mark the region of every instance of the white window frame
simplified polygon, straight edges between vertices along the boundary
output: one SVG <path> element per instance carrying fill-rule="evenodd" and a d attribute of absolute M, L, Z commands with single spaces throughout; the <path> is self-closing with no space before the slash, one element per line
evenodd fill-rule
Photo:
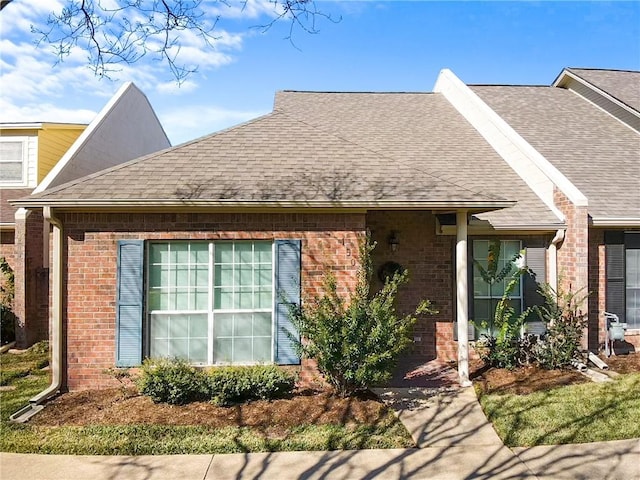
<path fill-rule="evenodd" d="M 4 180 L 0 179 L 0 186 L 5 187 L 23 187 L 28 185 L 28 162 L 29 136 L 0 136 L 0 142 L 5 143 L 22 143 L 22 161 L 21 180 Z M 2 168 L 2 164 L 7 163 L 16 163 L 16 160 L 6 160 L 0 156 L 0 168 Z"/>
<path fill-rule="evenodd" d="M 495 300 L 499 301 L 502 297 L 504 293 L 503 289 L 499 295 L 476 295 L 475 290 L 475 275 L 473 275 L 473 269 L 475 269 L 475 262 L 471 265 L 472 271 L 472 285 L 473 295 L 472 295 L 474 310 L 474 318 L 476 310 L 475 305 L 476 300 Z M 512 301 L 515 300 L 519 300 L 520 308 L 520 312 L 522 312 L 524 307 L 523 280 L 521 276 L 516 292 L 515 290 L 510 297 Z M 515 239 L 504 239 L 500 238 L 501 246 L 501 256 L 504 251 L 503 246 L 504 242 L 519 242 L 518 252 L 522 252 L 522 241 Z M 472 253 L 474 250 L 474 246 L 475 242 L 491 242 L 499 239 L 478 238 L 472 240 Z M 474 325 L 476 330 L 480 331 L 481 333 L 485 330 L 479 325 Z M 489 318 L 490 325 L 487 330 L 493 327 L 493 318 Z"/>
<path fill-rule="evenodd" d="M 151 350 L 151 320 L 153 315 L 207 315 L 208 327 L 207 363 L 193 363 L 197 365 L 207 366 L 226 365 L 254 365 L 262 362 L 215 362 L 215 330 L 216 316 L 222 314 L 265 313 L 270 313 L 271 333 L 269 363 L 274 363 L 275 351 L 274 347 L 275 329 L 275 308 L 276 304 L 275 291 L 275 241 L 266 240 L 219 240 L 215 241 L 197 240 L 158 240 L 149 243 L 154 244 L 185 244 L 206 243 L 208 247 L 208 275 L 207 310 L 151 310 L 149 303 L 151 288 L 149 281 L 145 284 L 146 309 L 147 313 L 145 317 L 146 327 L 146 351 L 148 355 Z M 249 243 L 253 244 L 257 242 L 264 243 L 270 242 L 271 248 L 271 290 L 270 294 L 271 308 L 245 309 L 215 309 L 215 245 L 222 243 Z M 148 248 L 145 262 L 146 278 L 149 279 L 151 267 L 150 248 Z"/>

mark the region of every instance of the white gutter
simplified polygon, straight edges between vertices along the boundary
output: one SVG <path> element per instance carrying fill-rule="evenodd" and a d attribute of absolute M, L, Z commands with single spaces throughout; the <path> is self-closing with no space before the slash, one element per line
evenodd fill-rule
<path fill-rule="evenodd" d="M 626 217 L 620 217 L 602 218 L 592 217 L 591 222 L 591 226 L 614 227 L 640 227 L 640 218 Z"/>
<path fill-rule="evenodd" d="M 550 285 L 554 292 L 557 292 L 558 287 L 557 268 L 557 246 L 564 241 L 566 229 L 558 229 L 548 248 L 548 274 L 547 276 L 549 285 Z"/>
<path fill-rule="evenodd" d="M 44 219 L 53 226 L 52 288 L 52 299 L 51 320 L 52 324 L 50 340 L 51 356 L 51 370 L 52 374 L 50 386 L 30 399 L 29 404 L 10 416 L 10 422 L 24 423 L 43 408 L 42 404 L 47 400 L 58 393 L 62 385 L 62 355 L 63 347 L 62 324 L 62 274 L 63 230 L 60 220 L 54 214 L 50 207 L 43 207 L 43 213 Z"/>
<path fill-rule="evenodd" d="M 245 200 L 223 199 L 86 199 L 79 200 L 73 199 L 49 199 L 45 198 L 28 198 L 8 202 L 12 205 L 27 208 L 51 206 L 57 208 L 127 208 L 196 207 L 204 208 L 221 207 L 265 208 L 274 207 L 280 208 L 287 207 L 320 208 L 379 208 L 390 209 L 422 208 L 441 209 L 464 208 L 474 210 L 490 210 L 510 207 L 515 205 L 516 201 L 502 200 L 464 200 L 458 201 L 436 200 L 322 200 Z"/>

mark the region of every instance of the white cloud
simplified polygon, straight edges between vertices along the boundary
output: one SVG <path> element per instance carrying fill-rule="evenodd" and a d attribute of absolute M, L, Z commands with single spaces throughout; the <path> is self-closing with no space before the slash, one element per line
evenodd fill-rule
<path fill-rule="evenodd" d="M 267 112 L 230 110 L 214 106 L 184 105 L 174 109 L 162 111 L 157 107 L 155 109 L 162 124 L 173 145 L 185 142 L 233 126 L 264 114 Z"/>
<path fill-rule="evenodd" d="M 49 122 L 72 123 L 90 123 L 98 112 L 86 109 L 68 109 L 48 103 L 33 105 L 18 106 L 0 98 L 0 123 L 21 122 Z"/>

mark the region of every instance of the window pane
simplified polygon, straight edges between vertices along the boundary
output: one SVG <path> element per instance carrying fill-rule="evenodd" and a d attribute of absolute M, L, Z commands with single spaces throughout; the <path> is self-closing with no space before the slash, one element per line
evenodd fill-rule
<path fill-rule="evenodd" d="M 214 295 L 214 309 L 233 309 L 233 290 L 230 288 L 226 288 L 215 288 Z"/>
<path fill-rule="evenodd" d="M 253 353 L 253 362 L 267 362 L 271 361 L 271 338 L 270 337 L 266 338 L 254 338 Z"/>
<path fill-rule="evenodd" d="M 22 175 L 23 170 L 22 163 L 6 162 L 0 162 L 0 181 L 13 182 L 19 182 L 23 180 Z"/>
<path fill-rule="evenodd" d="M 189 360 L 188 349 L 188 338 L 174 338 L 170 339 L 169 348 L 169 356 Z"/>
<path fill-rule="evenodd" d="M 254 307 L 262 309 L 265 308 L 271 308 L 273 297 L 272 292 L 269 288 L 269 290 L 261 290 L 257 292 L 256 299 L 257 304 Z"/>
<path fill-rule="evenodd" d="M 215 337 L 231 337 L 233 334 L 233 314 L 217 314 L 215 317 Z"/>
<path fill-rule="evenodd" d="M 215 252 L 215 264 L 224 263 L 233 263 L 233 243 L 216 243 L 214 248 Z"/>
<path fill-rule="evenodd" d="M 209 244 L 204 242 L 197 242 L 191 244 L 190 255 L 190 262 L 193 264 L 199 264 L 208 265 L 209 259 Z"/>
<path fill-rule="evenodd" d="M 248 242 L 239 242 L 234 244 L 235 246 L 235 252 L 234 259 L 235 263 L 246 264 L 251 264 L 253 261 L 253 247 L 252 243 Z"/>
<path fill-rule="evenodd" d="M 271 264 L 272 254 L 272 246 L 271 242 L 254 242 L 254 254 L 255 262 L 260 263 L 264 263 Z"/>
<path fill-rule="evenodd" d="M 215 265 L 215 286 L 233 286 L 233 265 Z"/>
<path fill-rule="evenodd" d="M 208 346 L 208 342 L 206 338 L 193 338 L 189 340 L 189 360 L 194 363 L 205 364 L 208 362 L 208 355 L 207 350 Z"/>
<path fill-rule="evenodd" d="M 230 363 L 233 361 L 232 352 L 233 348 L 232 345 L 233 341 L 232 338 L 216 338 L 215 342 L 214 359 L 215 363 Z"/>
<path fill-rule="evenodd" d="M 245 337 L 252 337 L 252 314 L 235 314 L 233 335 L 236 337 L 242 336 Z"/>
<path fill-rule="evenodd" d="M 235 338 L 234 340 L 233 361 L 240 363 L 247 363 L 253 361 L 252 346 L 252 338 Z"/>
<path fill-rule="evenodd" d="M 164 263 L 168 263 L 168 244 L 152 243 L 149 248 L 150 248 L 150 260 L 152 264 Z"/>
<path fill-rule="evenodd" d="M 267 313 L 258 313 L 253 315 L 253 335 L 258 336 L 264 336 L 271 337 L 272 324 L 271 319 L 271 314 Z"/>
<path fill-rule="evenodd" d="M 251 286 L 253 283 L 253 269 L 252 265 L 241 265 L 239 271 L 239 278 L 238 285 L 247 286 Z"/>

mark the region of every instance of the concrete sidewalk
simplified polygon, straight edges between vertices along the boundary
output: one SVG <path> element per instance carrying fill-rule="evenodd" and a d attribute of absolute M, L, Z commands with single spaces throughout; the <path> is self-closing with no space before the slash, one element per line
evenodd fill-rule
<path fill-rule="evenodd" d="M 249 454 L 148 456 L 130 457 L 35 455 L 0 453 L 0 479 L 46 480 L 102 479 L 150 480 L 184 479 L 189 480 L 266 479 L 286 480 L 291 479 L 432 479 L 436 480 L 481 479 L 601 479 L 640 480 L 640 443 L 638 439 L 599 443 L 510 449 L 504 446 L 482 412 L 473 390 L 454 387 L 385 389 L 376 391 L 396 412 L 420 448 L 410 449 L 310 452 L 253 453 Z"/>

